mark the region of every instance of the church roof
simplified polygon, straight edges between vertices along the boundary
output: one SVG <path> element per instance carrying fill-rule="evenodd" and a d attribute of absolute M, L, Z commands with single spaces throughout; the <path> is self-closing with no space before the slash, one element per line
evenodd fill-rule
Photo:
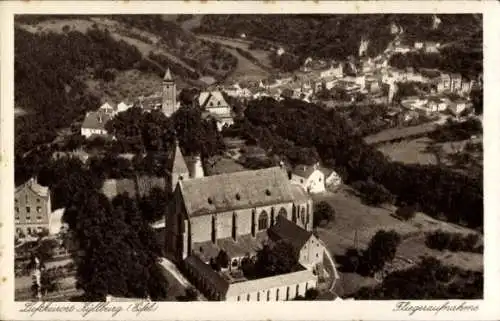
<path fill-rule="evenodd" d="M 166 71 L 163 79 L 165 80 L 163 81 L 173 81 L 173 77 L 172 76 L 169 68 L 168 67 Z"/>
<path fill-rule="evenodd" d="M 204 177 L 202 178 L 181 181 L 179 184 L 187 214 L 193 216 L 200 216 L 210 213 L 226 211 L 244 208 L 250 208 L 293 201 L 293 195 L 291 185 L 285 172 L 279 167 L 266 168 L 268 169 L 244 171 Z"/>
<path fill-rule="evenodd" d="M 109 114 L 99 110 L 97 111 L 91 111 L 87 113 L 83 122 L 81 126 L 82 128 L 95 129 L 105 129 L 105 127 L 106 123 L 112 118 Z"/>
<path fill-rule="evenodd" d="M 312 232 L 306 230 L 300 227 L 291 221 L 279 215 L 276 220 L 276 224 L 271 227 L 268 231 L 270 238 L 274 240 L 274 241 L 283 240 L 291 244 L 297 254 L 299 253 L 302 248 L 311 237 L 313 235 Z"/>
<path fill-rule="evenodd" d="M 173 161 L 172 170 L 171 168 L 172 173 L 179 173 L 177 174 L 184 173 L 189 173 L 187 165 L 181 151 L 179 146 L 177 142 L 174 154 Z"/>

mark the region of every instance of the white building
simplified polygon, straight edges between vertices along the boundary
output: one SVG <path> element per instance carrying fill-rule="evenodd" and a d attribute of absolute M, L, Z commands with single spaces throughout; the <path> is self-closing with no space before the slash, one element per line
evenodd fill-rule
<path fill-rule="evenodd" d="M 292 182 L 300 185 L 309 193 L 320 193 L 325 191 L 325 177 L 324 173 L 319 170 L 317 165 L 298 165 L 292 170 L 290 174 L 290 178 Z"/>

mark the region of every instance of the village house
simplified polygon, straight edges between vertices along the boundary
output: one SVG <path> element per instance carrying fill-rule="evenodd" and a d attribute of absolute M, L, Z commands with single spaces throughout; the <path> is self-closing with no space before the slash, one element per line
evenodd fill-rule
<path fill-rule="evenodd" d="M 303 295 L 307 289 L 317 287 L 318 277 L 312 272 L 321 267 L 325 249 L 321 242 L 312 236 L 313 217 L 312 201 L 303 188 L 290 182 L 284 170 L 281 166 L 252 171 L 244 171 L 179 181 L 165 218 L 166 231 L 165 236 L 166 254 L 183 265 L 186 275 L 201 292 L 210 299 L 233 301 L 267 301 L 290 300 L 299 295 Z M 252 259 L 263 245 L 283 238 L 287 239 L 292 238 L 297 259 L 306 265 L 296 271 L 286 274 L 249 280 L 242 274 L 241 265 L 243 258 Z M 222 250 L 229 257 L 229 267 L 217 272 L 209 265 Z"/>
<path fill-rule="evenodd" d="M 106 136 L 108 133 L 105 127 L 106 123 L 113 117 L 113 113 L 109 113 L 104 110 L 100 109 L 96 111 L 91 111 L 86 113 L 84 120 L 81 126 L 81 135 L 86 138 L 90 138 L 92 136 Z"/>
<path fill-rule="evenodd" d="M 423 49 L 424 47 L 424 43 L 420 41 L 416 41 L 414 44 L 414 48 L 418 50 Z"/>
<path fill-rule="evenodd" d="M 430 41 L 426 41 L 424 45 L 425 49 L 425 52 L 430 53 L 439 53 L 440 43 Z"/>
<path fill-rule="evenodd" d="M 202 91 L 198 97 L 198 102 L 200 107 L 208 113 L 210 117 L 213 117 L 216 121 L 219 132 L 225 126 L 229 126 L 233 124 L 234 120 L 232 114 L 232 109 L 226 101 L 220 91 L 217 90 L 213 91 Z"/>
<path fill-rule="evenodd" d="M 344 74 L 343 73 L 343 67 L 342 63 L 333 63 L 329 68 L 325 70 L 320 72 L 319 78 L 330 78 L 328 77 L 342 78 Z"/>
<path fill-rule="evenodd" d="M 444 97 L 432 96 L 428 98 L 427 109 L 430 112 L 442 112 L 446 110 L 447 110 L 448 106 L 450 103 L 449 99 L 448 99 Z"/>
<path fill-rule="evenodd" d="M 450 75 L 450 90 L 453 92 L 458 92 L 461 90 L 462 84 L 462 78 L 460 74 L 454 73 Z"/>
<path fill-rule="evenodd" d="M 326 189 L 327 188 L 333 189 L 339 187 L 342 183 L 342 179 L 339 174 L 335 171 L 324 167 L 319 167 L 319 168 L 324 175 L 325 179 L 324 180 Z"/>
<path fill-rule="evenodd" d="M 452 100 L 448 105 L 448 110 L 456 117 L 458 117 L 463 111 L 472 106 L 472 103 L 466 100 L 462 99 Z"/>
<path fill-rule="evenodd" d="M 51 197 L 49 188 L 41 185 L 37 182 L 36 178 L 32 178 L 15 189 L 15 221 L 16 235 L 22 235 L 26 236 L 31 235 L 35 235 L 44 230 L 50 231 L 51 199 Z"/>
<path fill-rule="evenodd" d="M 290 171 L 289 176 L 292 182 L 298 184 L 304 188 L 307 192 L 312 194 L 324 192 L 325 190 L 325 176 L 323 172 L 318 169 L 318 164 L 313 165 L 299 165 L 295 167 Z"/>

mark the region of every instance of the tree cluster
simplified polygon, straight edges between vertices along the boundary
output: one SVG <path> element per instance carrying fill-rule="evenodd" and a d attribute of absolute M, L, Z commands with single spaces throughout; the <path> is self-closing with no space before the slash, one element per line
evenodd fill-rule
<path fill-rule="evenodd" d="M 355 181 L 350 185 L 361 193 L 361 197 L 364 202 L 369 205 L 373 205 L 392 204 L 394 201 L 394 195 L 389 191 L 381 184 L 375 182 L 370 178 L 365 181 Z"/>
<path fill-rule="evenodd" d="M 474 228 L 483 225 L 483 196 L 482 177 L 468 176 L 449 169 L 445 166 L 410 164 L 392 162 L 374 147 L 366 144 L 360 136 L 355 134 L 340 114 L 334 110 L 326 110 L 319 106 L 296 100 L 289 100 L 278 102 L 271 99 L 262 99 L 250 102 L 245 110 L 245 122 L 239 126 L 240 137 L 252 139 L 275 155 L 288 155 L 291 146 L 297 148 L 315 148 L 323 164 L 330 166 L 338 172 L 346 172 L 348 176 L 347 184 L 360 180 L 365 181 L 370 176 L 375 183 L 380 184 L 396 197 L 396 203 L 420 204 L 421 210 L 437 218 L 442 212 L 449 221 L 466 225 Z"/>
<path fill-rule="evenodd" d="M 439 260 L 432 258 L 424 258 L 418 265 L 407 269 L 393 272 L 388 275 L 381 284 L 372 288 L 368 287 L 361 288 L 353 297 L 358 300 L 422 300 L 483 299 L 483 273 L 443 265 Z"/>
<path fill-rule="evenodd" d="M 479 235 L 474 233 L 470 233 L 466 235 L 459 233 L 455 233 L 447 232 L 440 230 L 436 230 L 438 231 L 430 232 L 426 237 L 426 244 L 429 248 L 434 249 L 441 251 L 446 250 L 454 252 L 461 251 L 468 252 L 483 253 L 483 245 L 479 241 Z"/>
<path fill-rule="evenodd" d="M 257 253 L 256 259 L 244 258 L 241 263 L 244 276 L 250 279 L 268 277 L 293 272 L 298 268 L 298 258 L 292 245 L 285 241 L 281 240 L 271 245 L 267 244 L 262 247 Z"/>
<path fill-rule="evenodd" d="M 446 123 L 434 131 L 429 134 L 429 137 L 438 142 L 445 142 L 467 140 L 473 135 L 482 134 L 483 130 L 481 121 L 477 119 L 472 118 L 464 122 L 461 122 L 450 120 Z"/>

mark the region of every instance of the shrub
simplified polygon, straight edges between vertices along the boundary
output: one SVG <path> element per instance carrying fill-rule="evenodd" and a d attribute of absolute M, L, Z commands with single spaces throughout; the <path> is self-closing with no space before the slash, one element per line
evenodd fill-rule
<path fill-rule="evenodd" d="M 394 203 L 394 196 L 382 185 L 377 183 L 370 179 L 367 181 L 357 181 L 352 184 L 352 187 L 358 190 L 362 195 L 361 197 L 363 201 L 369 205 L 380 205 L 386 203 Z"/>
<path fill-rule="evenodd" d="M 322 201 L 314 205 L 314 225 L 316 226 L 320 226 L 325 222 L 327 223 L 335 219 L 335 211 L 328 202 L 324 201 Z"/>
<path fill-rule="evenodd" d="M 221 250 L 218 255 L 216 259 L 217 264 L 221 267 L 224 268 L 228 268 L 229 264 L 229 257 L 227 253 L 223 250 Z"/>
<path fill-rule="evenodd" d="M 414 218 L 416 214 L 416 208 L 413 206 L 405 206 L 397 209 L 395 214 L 399 217 L 404 220 L 409 220 Z"/>
<path fill-rule="evenodd" d="M 481 253 L 483 250 L 483 245 L 479 244 L 479 235 L 477 234 L 471 233 L 467 235 L 464 235 L 460 233 L 451 233 L 440 230 L 438 230 L 427 234 L 426 240 L 426 244 L 429 248 L 441 251 L 448 250 L 454 252 L 462 251 L 466 252 L 470 252 Z"/>
<path fill-rule="evenodd" d="M 396 254 L 397 248 L 401 242 L 401 238 L 399 234 L 393 230 L 387 231 L 380 230 L 373 236 L 364 255 L 366 264 L 368 265 L 369 271 L 373 272 L 381 270 L 384 266 L 386 262 L 389 262 L 393 260 Z"/>

